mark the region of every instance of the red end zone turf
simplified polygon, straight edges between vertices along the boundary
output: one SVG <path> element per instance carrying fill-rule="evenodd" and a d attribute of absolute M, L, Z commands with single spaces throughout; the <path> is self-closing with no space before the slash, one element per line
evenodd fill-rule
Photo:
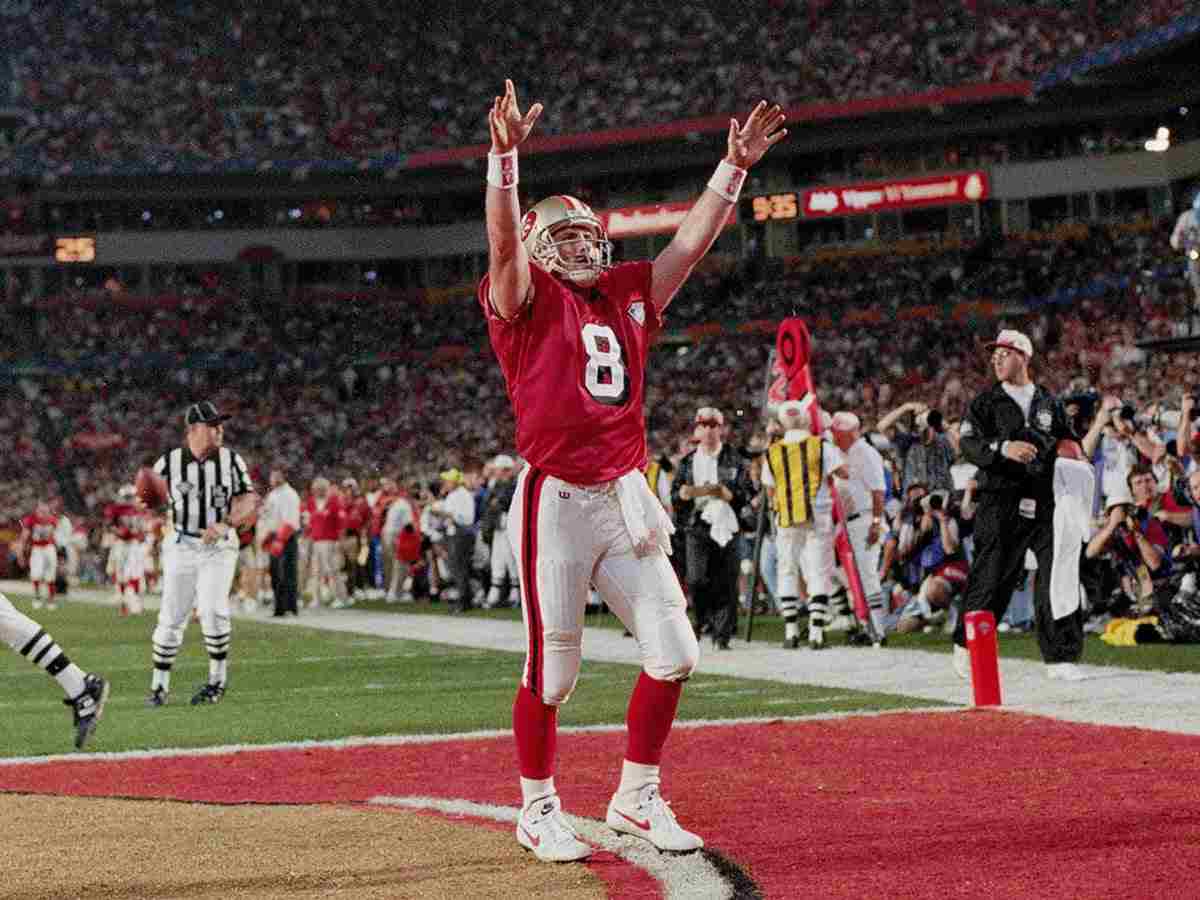
<path fill-rule="evenodd" d="M 677 729 L 670 741 L 664 791 L 685 826 L 704 836 L 709 845 L 745 868 L 767 896 L 984 898 L 1195 897 L 1194 872 L 1200 869 L 1200 781 L 1192 777 L 1200 750 L 1200 737 L 1070 723 L 1011 713 L 971 712 L 885 715 L 839 720 Z M 0 789 L 61 794 L 178 798 L 214 802 L 302 803 L 363 801 L 377 795 L 449 797 L 509 806 L 519 803 L 511 741 L 490 739 L 387 746 L 247 752 L 218 756 L 0 766 Z M 618 778 L 623 734 L 562 734 L 558 786 L 569 812 L 602 820 L 608 796 Z"/>

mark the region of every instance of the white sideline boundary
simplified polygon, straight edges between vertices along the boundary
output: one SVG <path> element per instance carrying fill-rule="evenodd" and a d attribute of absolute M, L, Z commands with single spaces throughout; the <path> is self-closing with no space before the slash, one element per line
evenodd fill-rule
<path fill-rule="evenodd" d="M 0 767 L 8 766 L 71 762 L 110 762 L 233 755 L 237 754 L 317 749 L 341 750 L 373 746 L 382 747 L 486 740 L 511 737 L 510 729 L 491 729 L 463 733 L 406 735 L 359 736 L 338 739 L 252 744 L 238 744 L 193 748 L 168 748 L 149 750 L 58 754 L 41 756 L 0 758 Z M 787 716 L 677 721 L 673 730 L 830 720 L 914 713 L 942 713 L 958 711 L 951 707 L 937 706 L 863 711 L 823 713 L 806 716 Z M 558 734 L 612 733 L 625 731 L 625 724 L 613 724 L 559 727 Z"/>
<path fill-rule="evenodd" d="M 1076 682 L 1049 681 L 1040 662 L 1003 657 L 1005 639 L 1001 636 L 1001 677 L 1004 708 L 1073 722 L 1143 728 L 1187 734 L 1200 734 L 1200 673 L 1172 673 L 1083 665 L 1088 680 Z M 832 689 L 877 692 L 963 706 L 971 704 L 970 686 L 953 675 L 949 654 L 913 650 L 831 647 L 819 652 L 793 650 L 735 639 L 730 652 L 703 651 L 699 669 L 703 673 L 827 687 Z M 234 611 L 238 621 L 251 620 L 280 627 L 306 627 L 390 639 L 399 639 L 524 654 L 525 645 L 524 625 L 519 621 L 368 611 L 353 608 L 306 610 L 298 617 L 274 618 L 260 609 L 251 615 Z M 637 664 L 636 644 L 615 629 L 592 628 L 584 631 L 584 659 Z M 113 605 L 112 591 L 74 588 L 67 601 Z M 0 581 L 0 591 L 27 592 L 25 582 Z M 86 648 L 66 648 L 86 665 Z M 53 614 L 44 614 L 44 625 L 53 628 Z M 237 666 L 235 629 L 233 667 Z M 156 605 L 158 597 L 150 596 L 148 605 Z"/>

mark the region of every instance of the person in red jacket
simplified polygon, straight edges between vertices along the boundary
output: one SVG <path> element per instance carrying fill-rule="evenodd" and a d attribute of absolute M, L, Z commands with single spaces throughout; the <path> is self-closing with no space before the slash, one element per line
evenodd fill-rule
<path fill-rule="evenodd" d="M 340 595 L 339 575 L 342 567 L 341 550 L 339 544 L 343 507 L 341 499 L 331 488 L 328 478 L 318 477 L 312 483 L 311 495 L 306 500 L 302 518 L 307 518 L 307 533 L 312 542 L 312 552 L 317 580 L 317 587 L 309 604 L 310 608 L 317 607 L 326 602 L 335 607 L 345 606 L 344 600 Z"/>
<path fill-rule="evenodd" d="M 346 570 L 350 602 L 367 599 L 366 591 L 369 584 L 367 562 L 369 550 L 367 532 L 370 508 L 365 496 L 361 493 L 357 479 L 347 476 L 341 481 L 343 511 L 341 543 Z"/>

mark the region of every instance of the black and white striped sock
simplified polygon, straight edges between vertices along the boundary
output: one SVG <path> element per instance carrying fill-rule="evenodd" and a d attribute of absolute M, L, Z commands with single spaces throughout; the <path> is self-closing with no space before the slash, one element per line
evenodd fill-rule
<path fill-rule="evenodd" d="M 152 689 L 161 688 L 165 691 L 169 691 L 171 672 L 174 662 L 179 650 L 178 645 L 170 646 L 152 640 L 152 656 L 154 668 L 152 679 Z"/>
<path fill-rule="evenodd" d="M 798 603 L 796 597 L 781 597 L 779 600 L 779 608 L 782 615 L 785 627 L 785 638 L 791 638 L 799 635 L 798 614 Z"/>
<path fill-rule="evenodd" d="M 226 632 L 218 635 L 205 635 L 204 638 L 209 657 L 209 684 L 222 685 L 226 683 L 228 651 L 231 643 L 231 632 Z"/>
<path fill-rule="evenodd" d="M 818 595 L 811 598 L 808 604 L 809 618 L 810 627 L 823 627 L 827 624 L 828 608 L 827 595 Z"/>
<path fill-rule="evenodd" d="M 30 640 L 17 651 L 56 679 L 70 698 L 78 697 L 83 691 L 85 684 L 84 680 L 85 674 L 79 667 L 73 664 L 62 649 L 44 629 L 39 628 Z"/>

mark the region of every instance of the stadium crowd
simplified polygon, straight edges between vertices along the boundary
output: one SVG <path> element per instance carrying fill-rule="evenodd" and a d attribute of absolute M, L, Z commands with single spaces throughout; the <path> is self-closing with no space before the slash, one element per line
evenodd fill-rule
<path fill-rule="evenodd" d="M 9 0 L 0 5 L 0 34 L 8 51 L 2 64 L 9 87 L 0 139 L 0 168 L 65 174 L 82 161 L 139 164 L 169 172 L 181 163 L 241 160 L 249 170 L 265 160 L 355 160 L 479 143 L 487 139 L 480 110 L 493 89 L 481 73 L 520 72 L 524 91 L 547 102 L 541 128 L 548 135 L 682 120 L 740 109 L 763 95 L 784 105 L 919 93 L 936 87 L 1029 79 L 1087 49 L 1160 25 L 1187 11 L 1187 0 L 1159 0 L 1138 4 L 1044 0 L 1017 5 L 982 2 L 944 4 L 915 0 L 864 3 L 853 0 L 763 0 L 742 4 L 686 3 L 668 17 L 631 0 L 593 7 L 562 0 L 537 17 L 519 3 L 444 3 L 424 13 L 405 15 L 362 1 L 326 6 L 295 0 L 229 10 L 204 4 L 124 2 L 43 4 Z"/>
<path fill-rule="evenodd" d="M 913 439 L 931 438 L 928 409 L 943 423 L 933 431 L 954 450 L 955 427 L 969 398 L 989 379 L 979 349 L 1002 322 L 1022 328 L 1038 346 L 1038 380 L 1076 402 L 1080 437 L 1087 434 L 1109 395 L 1130 408 L 1128 421 L 1152 440 L 1126 453 L 1097 434 L 1087 452 L 1113 455 L 1129 474 L 1141 463 L 1152 467 L 1155 497 L 1173 499 L 1181 516 L 1190 503 L 1184 477 L 1192 442 L 1178 439 L 1169 414 L 1200 381 L 1200 357 L 1149 355 L 1135 346 L 1142 338 L 1171 336 L 1187 319 L 1187 291 L 1162 227 L 1133 222 L 1104 228 L 1071 228 L 984 244 L 912 246 L 904 253 L 817 256 L 779 266 L 752 260 L 712 265 L 676 299 L 667 319 L 673 329 L 653 350 L 647 388 L 649 440 L 655 456 L 677 458 L 689 445 L 691 420 L 701 404 L 726 411 L 730 443 L 760 449 L 765 441 L 763 407 L 772 329 L 747 334 L 705 323 L 773 321 L 793 312 L 810 317 L 816 340 L 815 371 L 823 407 L 855 412 L 869 431 L 887 425 L 874 439 L 890 463 L 896 547 L 912 481 L 904 461 Z M 512 426 L 503 384 L 470 299 L 447 299 L 441 306 L 307 296 L 262 305 L 235 298 L 188 298 L 186 311 L 54 302 L 6 307 L 3 314 L 35 327 L 43 376 L 14 375 L 21 390 L 6 392 L 2 417 L 11 424 L 0 494 L 7 509 L 24 510 L 61 492 L 44 460 L 69 478 L 83 503 L 80 524 L 94 526 L 121 483 L 179 437 L 176 411 L 198 396 L 209 396 L 234 415 L 230 434 L 264 484 L 269 468 L 282 468 L 303 493 L 321 475 L 337 484 L 350 475 L 365 485 L 389 476 L 424 507 L 444 488 L 481 487 L 491 475 L 481 464 L 512 449 Z M 899 598 L 912 598 L 921 583 L 911 575 L 893 580 Z M 1110 576 L 1101 608 L 1111 610 L 1111 596 L 1131 583 Z M 1107 571 L 1120 570 L 1112 547 L 1101 544 L 1095 556 L 1115 559 Z M 489 587 L 485 571 L 474 593 Z M 443 581 L 454 575 L 443 560 Z"/>

